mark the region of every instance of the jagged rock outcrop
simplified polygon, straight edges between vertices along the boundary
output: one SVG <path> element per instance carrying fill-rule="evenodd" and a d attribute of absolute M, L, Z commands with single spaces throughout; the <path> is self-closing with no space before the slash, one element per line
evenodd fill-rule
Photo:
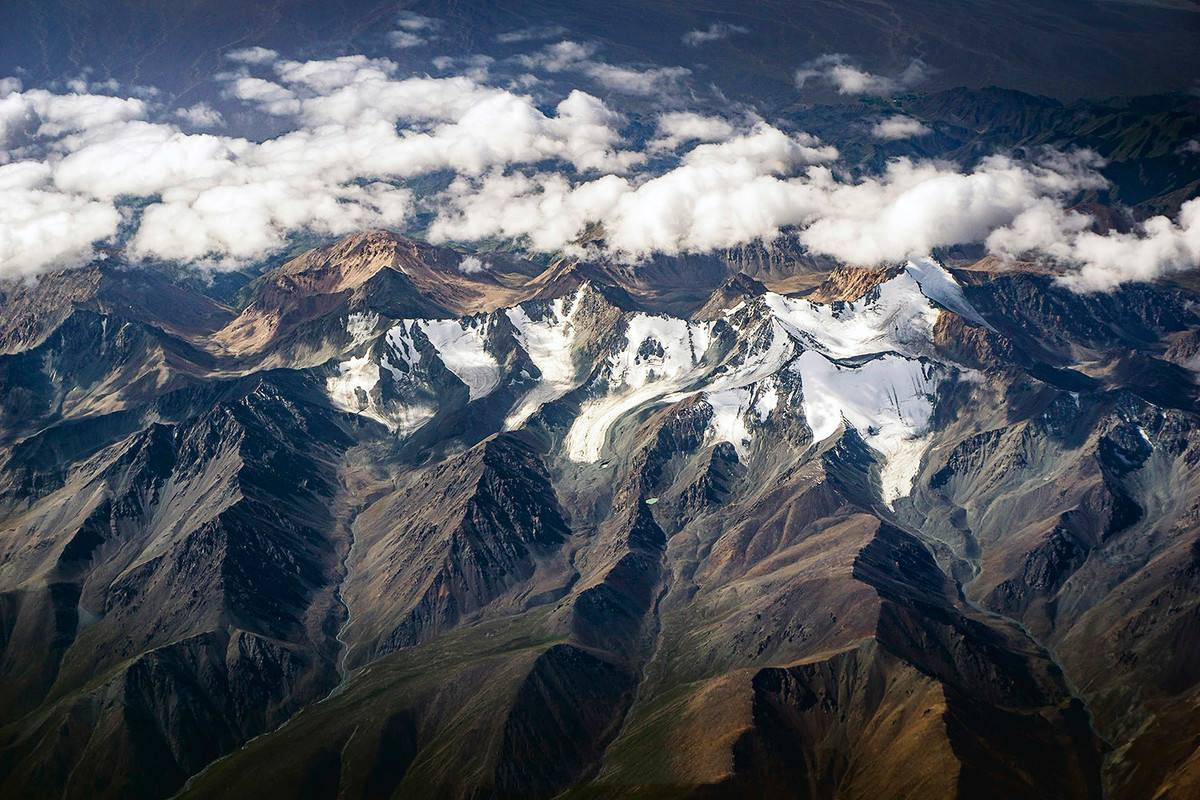
<path fill-rule="evenodd" d="M 523 592 L 507 602 L 518 610 L 533 596 L 554 593 L 566 567 L 542 569 L 541 561 L 552 560 L 570 533 L 549 478 L 537 452 L 515 434 L 502 434 L 480 443 L 459 456 L 404 477 L 396 491 L 379 500 L 360 515 L 356 523 L 356 550 L 349 564 L 352 576 L 342 592 L 353 620 L 345 634 L 350 646 L 349 664 L 356 665 L 432 638 L 478 613 L 518 586 Z"/>

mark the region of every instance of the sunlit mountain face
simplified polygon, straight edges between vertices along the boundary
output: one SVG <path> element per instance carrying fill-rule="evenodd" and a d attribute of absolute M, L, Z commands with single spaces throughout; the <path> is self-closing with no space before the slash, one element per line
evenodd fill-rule
<path fill-rule="evenodd" d="M 1200 797 L 1200 6 L 1186 0 L 926 3 L 430 3 L 12 2 L 0 6 L 0 797 L 67 798 L 1150 798 Z"/>

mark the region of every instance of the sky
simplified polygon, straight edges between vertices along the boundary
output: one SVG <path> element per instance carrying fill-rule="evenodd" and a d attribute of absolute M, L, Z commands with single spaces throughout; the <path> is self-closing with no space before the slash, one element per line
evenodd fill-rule
<path fill-rule="evenodd" d="M 1200 265 L 1200 199 L 1185 202 L 1176 218 L 1154 217 L 1127 232 L 1096 233 L 1087 214 L 1072 210 L 1072 197 L 1105 186 L 1099 157 L 1085 149 L 1039 151 L 1020 157 L 998 153 L 971 165 L 898 157 L 871 175 L 848 170 L 837 148 L 782 120 L 764 117 L 756 106 L 726 99 L 697 65 L 626 62 L 612 46 L 550 23 L 498 29 L 475 49 L 462 49 L 446 19 L 404 10 L 389 16 L 381 33 L 385 54 L 349 51 L 313 58 L 247 41 L 224 49 L 210 79 L 216 90 L 201 100 L 147 84 L 103 78 L 83 65 L 75 76 L 39 82 L 20 70 L 0 78 L 0 277 L 29 279 L 51 270 L 78 267 L 111 253 L 131 263 L 179 262 L 203 270 L 230 270 L 280 253 L 298 235 L 336 236 L 375 226 L 405 230 L 419 218 L 427 238 L 440 243 L 511 239 L 536 252 L 578 252 L 600 246 L 604 257 L 633 262 L 658 254 L 702 253 L 792 235 L 811 252 L 856 265 L 887 265 L 956 245 L 981 244 L 994 255 L 1052 259 L 1069 267 L 1064 282 L 1080 291 L 1095 291 Z M 887 98 L 928 86 L 940 68 L 916 52 L 897 57 L 890 71 L 872 71 L 853 53 L 827 52 L 790 66 L 791 90 L 799 97 Z M 876 140 L 892 142 L 931 134 L 921 121 L 864 104 L 862 120 Z M 680 53 L 752 36 L 749 26 L 716 20 L 679 33 Z M 604 243 L 580 245 L 581 233 L 599 223 Z"/>

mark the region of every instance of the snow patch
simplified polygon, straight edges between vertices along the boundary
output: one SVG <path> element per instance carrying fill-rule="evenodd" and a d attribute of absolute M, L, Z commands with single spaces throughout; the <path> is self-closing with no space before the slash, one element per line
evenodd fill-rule
<path fill-rule="evenodd" d="M 574 387 L 576 372 L 573 356 L 575 333 L 573 322 L 582 292 L 581 288 L 569 303 L 570 310 L 566 311 L 569 302 L 564 298 L 555 299 L 551 304 L 547 315 L 540 319 L 533 319 L 524 307 L 518 306 L 507 310 L 506 314 L 516 330 L 516 338 L 541 374 L 538 384 L 527 393 L 505 421 L 505 429 L 511 430 L 519 427 L 545 404 L 561 397 Z"/>
<path fill-rule="evenodd" d="M 609 358 L 610 384 L 639 388 L 653 382 L 669 380 L 688 373 L 699 363 L 708 347 L 711 333 L 711 323 L 690 323 L 686 320 L 665 316 L 657 316 L 638 313 L 628 318 L 625 347 Z"/>
<path fill-rule="evenodd" d="M 697 379 L 700 374 L 699 366 L 710 344 L 712 323 L 694 323 L 676 318 L 638 313 L 627 319 L 624 347 L 611 355 L 606 365 L 606 394 L 584 403 L 564 441 L 569 459 L 578 462 L 594 462 L 599 459 L 609 428 L 624 415 L 650 402 L 660 400 Z"/>
<path fill-rule="evenodd" d="M 711 443 L 728 442 L 734 446 L 740 460 L 745 459 L 752 436 L 746 425 L 745 415 L 751 406 L 751 391 L 743 388 L 704 393 L 704 400 L 710 407 L 713 413 L 706 431 L 706 440 Z"/>
<path fill-rule="evenodd" d="M 885 457 L 885 461 L 880 470 L 881 496 L 886 505 L 891 509 L 896 500 L 909 495 L 920 468 L 922 459 L 930 443 L 931 436 L 921 436 L 878 438 L 868 443 Z"/>
<path fill-rule="evenodd" d="M 409 406 L 398 406 L 388 411 L 385 421 L 391 431 L 401 436 L 407 436 L 414 432 L 435 416 L 436 408 L 424 405 L 413 405 Z"/>
<path fill-rule="evenodd" d="M 839 364 L 814 351 L 805 351 L 790 368 L 801 375 L 804 413 L 816 442 L 824 441 L 835 432 L 842 421 L 855 428 L 869 446 L 884 456 L 885 463 L 881 470 L 881 490 L 884 502 L 889 505 L 910 492 L 928 441 L 925 437 L 933 411 L 932 396 L 936 386 L 933 367 L 895 354 L 886 354 L 858 364 Z"/>
<path fill-rule="evenodd" d="M 354 312 L 347 317 L 346 332 L 351 337 L 352 347 L 356 347 L 366 342 L 371 338 L 380 319 L 379 314 L 372 312 Z"/>
<path fill-rule="evenodd" d="M 779 396 L 776 381 L 772 379 L 765 382 L 753 404 L 752 408 L 757 417 L 760 422 L 765 422 L 778 405 Z"/>
<path fill-rule="evenodd" d="M 486 322 L 480 318 L 459 320 L 419 320 L 415 323 L 423 332 L 437 352 L 444 365 L 469 388 L 469 400 L 473 401 L 489 395 L 499 385 L 500 375 L 499 366 L 496 360 L 486 349 Z"/>
<path fill-rule="evenodd" d="M 420 362 L 420 355 L 410 331 L 402 322 L 390 329 L 385 336 L 385 342 L 400 360 L 411 367 L 415 367 Z"/>
<path fill-rule="evenodd" d="M 955 278 L 935 260 L 929 257 L 907 261 L 905 270 L 917 283 L 924 295 L 947 309 L 956 313 L 974 324 L 991 328 L 964 295 L 962 288 Z"/>
<path fill-rule="evenodd" d="M 369 394 L 379 381 L 379 365 L 370 360 L 368 356 L 364 355 L 359 357 L 353 357 L 337 365 L 338 374 L 327 379 L 326 384 L 329 396 L 334 405 L 343 410 L 355 413 L 361 413 L 370 408 L 372 404 Z"/>
<path fill-rule="evenodd" d="M 392 433 L 404 436 L 411 434 L 436 414 L 436 408 L 420 405 L 412 406 L 396 405 L 384 410 L 380 408 L 373 393 L 381 378 L 381 368 L 388 372 L 395 381 L 403 377 L 383 356 L 380 363 L 373 362 L 368 355 L 351 358 L 337 364 L 338 374 L 327 379 L 326 386 L 331 402 L 339 409 L 375 420 L 386 426 Z"/>
<path fill-rule="evenodd" d="M 932 306 L 915 279 L 905 272 L 877 287 L 877 297 L 874 292 L 857 301 L 825 305 L 772 293 L 764 294 L 763 299 L 772 314 L 792 337 L 804 345 L 834 358 L 844 358 L 891 350 L 914 353 L 926 350 L 939 312 Z"/>
<path fill-rule="evenodd" d="M 778 320 L 771 319 L 766 333 L 757 337 L 747 350 L 722 367 L 708 387 L 708 391 L 720 391 L 726 389 L 743 387 L 760 381 L 776 373 L 791 356 L 794 350 L 792 340 Z"/>
<path fill-rule="evenodd" d="M 1135 428 L 1140 437 L 1147 446 L 1152 450 L 1154 449 L 1153 443 L 1147 434 L 1144 428 L 1140 425 L 1136 425 Z"/>
<path fill-rule="evenodd" d="M 401 323 L 388 330 L 384 337 L 383 347 L 379 357 L 380 367 L 390 375 L 393 381 L 398 383 L 404 381 L 413 370 L 420 364 L 420 354 L 412 337 L 410 330 L 405 327 L 405 323 Z M 406 366 L 406 370 L 399 369 L 401 365 Z"/>

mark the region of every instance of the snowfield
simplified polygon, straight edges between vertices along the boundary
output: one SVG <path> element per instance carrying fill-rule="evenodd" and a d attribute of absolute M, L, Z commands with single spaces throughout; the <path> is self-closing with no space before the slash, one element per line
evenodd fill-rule
<path fill-rule="evenodd" d="M 599 460 L 609 430 L 620 418 L 644 405 L 661 399 L 693 382 L 702 375 L 701 362 L 710 342 L 712 323 L 695 323 L 671 317 L 636 314 L 627 320 L 625 347 L 611 355 L 606 366 L 607 377 L 603 382 L 605 391 L 601 396 L 585 403 L 565 438 L 566 455 L 573 461 L 590 463 Z"/>
<path fill-rule="evenodd" d="M 583 292 L 580 288 L 572 298 L 558 298 L 552 301 L 548 313 L 541 319 L 533 319 L 522 305 L 505 311 L 516 331 L 518 342 L 541 373 L 536 386 L 528 392 L 506 419 L 504 426 L 507 431 L 520 427 L 545 404 L 561 397 L 575 387 L 576 371 L 574 361 L 574 320 Z"/>
<path fill-rule="evenodd" d="M 881 497 L 888 505 L 909 493 L 928 444 L 928 429 L 939 383 L 947 370 L 921 358 L 932 354 L 932 329 L 944 308 L 978 324 L 985 324 L 952 275 L 929 258 L 909 261 L 903 270 L 856 301 L 822 304 L 769 292 L 728 309 L 719 321 L 697 321 L 645 313 L 627 313 L 619 343 L 591 369 L 577 358 L 582 341 L 576 318 L 584 291 L 582 286 L 571 296 L 522 304 L 493 313 L 456 320 L 403 320 L 389 327 L 374 351 L 342 361 L 326 383 L 331 400 L 337 407 L 380 420 L 396 431 L 411 432 L 437 413 L 433 405 L 409 406 L 389 401 L 383 410 L 372 393 L 382 376 L 398 388 L 411 380 L 422 359 L 419 330 L 443 364 L 467 386 L 472 401 L 491 395 L 504 376 L 489 339 L 500 313 L 506 315 L 516 343 L 536 369 L 523 372 L 516 384 L 529 387 L 505 415 L 504 430 L 520 429 L 542 407 L 581 387 L 585 399 L 563 439 L 566 458 L 583 464 L 600 461 L 611 429 L 625 416 L 649 405 L 674 403 L 696 395 L 713 410 L 705 434 L 707 443 L 730 442 L 742 459 L 750 458 L 756 430 L 768 424 L 785 398 L 778 376 L 785 370 L 798 377 L 801 410 L 816 442 L 824 442 L 844 425 L 853 427 L 881 457 Z M 346 329 L 357 346 L 368 341 L 381 321 L 374 314 L 353 314 Z"/>
<path fill-rule="evenodd" d="M 446 368 L 456 375 L 469 388 L 469 399 L 473 401 L 489 395 L 500 382 L 499 362 L 486 350 L 486 323 L 479 319 L 460 320 L 420 320 L 416 323 L 432 344 Z"/>
<path fill-rule="evenodd" d="M 823 441 L 835 433 L 843 422 L 855 428 L 867 444 L 884 456 L 885 463 L 881 470 L 882 496 L 887 504 L 909 493 L 924 451 L 924 436 L 933 412 L 932 398 L 937 384 L 934 366 L 893 354 L 885 354 L 856 365 L 839 364 L 814 351 L 805 351 L 790 367 L 801 376 L 804 414 L 817 442 Z"/>

